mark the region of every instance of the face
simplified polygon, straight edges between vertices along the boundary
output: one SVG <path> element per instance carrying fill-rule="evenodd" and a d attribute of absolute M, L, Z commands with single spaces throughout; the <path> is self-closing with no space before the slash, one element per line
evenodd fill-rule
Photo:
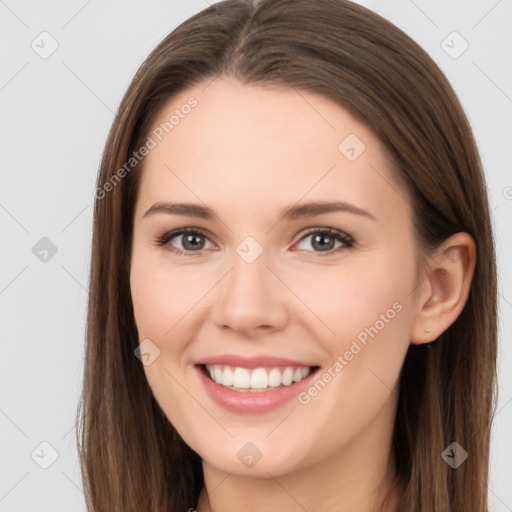
<path fill-rule="evenodd" d="M 416 310 L 411 293 L 416 284 L 415 249 L 410 205 L 388 166 L 382 145 L 369 129 L 337 104 L 317 94 L 289 89 L 243 85 L 220 77 L 207 87 L 203 83 L 172 98 L 155 121 L 141 179 L 135 211 L 130 283 L 138 336 L 150 352 L 144 370 L 156 400 L 182 437 L 209 465 L 234 474 L 260 476 L 288 474 L 370 444 L 375 451 L 393 428 L 398 376 L 408 347 Z M 173 128 L 162 129 L 174 113 Z"/>

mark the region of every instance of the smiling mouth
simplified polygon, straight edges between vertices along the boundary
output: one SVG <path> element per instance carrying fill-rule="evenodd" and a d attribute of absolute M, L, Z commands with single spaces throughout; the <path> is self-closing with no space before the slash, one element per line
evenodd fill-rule
<path fill-rule="evenodd" d="M 246 368 L 222 364 L 199 364 L 200 368 L 207 377 L 218 385 L 230 390 L 242 392 L 265 392 L 290 386 L 301 381 L 319 369 L 319 366 L 286 366 Z"/>

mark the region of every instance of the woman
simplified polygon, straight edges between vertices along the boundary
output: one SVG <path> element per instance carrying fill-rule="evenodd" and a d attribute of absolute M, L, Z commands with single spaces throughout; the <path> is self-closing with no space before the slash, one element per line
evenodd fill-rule
<path fill-rule="evenodd" d="M 79 445 L 89 510 L 155 511 L 308 510 L 467 512 L 486 511 L 490 430 L 495 400 L 496 331 L 496 275 L 494 249 L 485 182 L 470 125 L 447 79 L 423 50 L 399 29 L 365 8 L 343 0 L 229 0 L 211 6 L 180 25 L 152 52 L 133 80 L 116 115 L 104 153 L 96 190 L 86 357 Z"/>

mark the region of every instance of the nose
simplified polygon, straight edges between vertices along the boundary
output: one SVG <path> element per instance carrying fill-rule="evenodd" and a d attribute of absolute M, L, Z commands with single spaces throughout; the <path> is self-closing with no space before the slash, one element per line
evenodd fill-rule
<path fill-rule="evenodd" d="M 242 336 L 249 338 L 283 329 L 288 319 L 288 304 L 290 292 L 269 266 L 264 253 L 251 263 L 244 261 L 238 254 L 234 254 L 232 267 L 228 273 L 217 286 L 217 294 L 213 311 L 213 318 L 219 328 L 225 330 L 229 329 L 236 332 Z"/>

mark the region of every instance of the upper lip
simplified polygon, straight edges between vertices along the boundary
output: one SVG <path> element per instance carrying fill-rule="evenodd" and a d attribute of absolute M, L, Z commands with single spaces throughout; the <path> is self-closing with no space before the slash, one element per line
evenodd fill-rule
<path fill-rule="evenodd" d="M 270 367 L 287 366 L 310 367 L 315 366 L 315 365 L 305 362 L 289 359 L 264 355 L 260 356 L 246 357 L 234 354 L 225 354 L 205 358 L 196 362 L 197 365 L 218 365 L 222 364 L 237 367 L 247 368 Z"/>

